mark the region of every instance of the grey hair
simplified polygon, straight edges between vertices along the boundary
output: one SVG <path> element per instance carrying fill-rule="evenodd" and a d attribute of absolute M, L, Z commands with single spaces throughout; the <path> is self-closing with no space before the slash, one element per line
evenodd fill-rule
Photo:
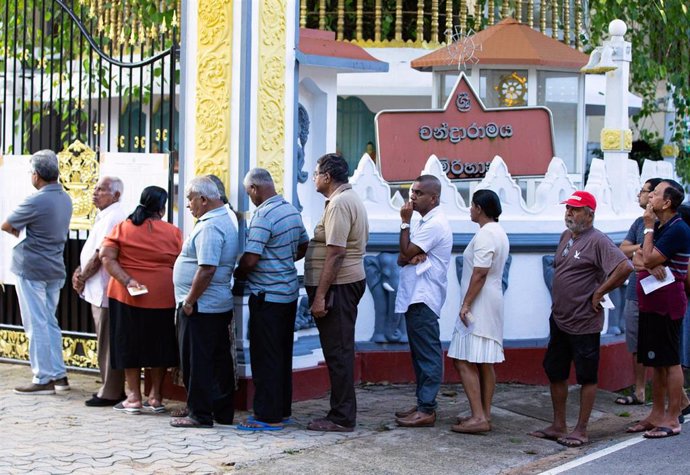
<path fill-rule="evenodd" d="M 252 185 L 259 186 L 274 185 L 274 183 L 270 172 L 265 169 L 261 168 L 252 168 L 246 175 L 243 182 L 245 187 Z"/>
<path fill-rule="evenodd" d="M 46 149 L 37 152 L 32 155 L 30 162 L 32 169 L 39 177 L 48 182 L 52 182 L 58 180 L 59 174 L 58 157 L 52 150 Z"/>
<path fill-rule="evenodd" d="M 197 176 L 190 180 L 185 189 L 185 194 L 195 193 L 208 199 L 213 200 L 220 200 L 220 193 L 215 183 L 211 179 L 206 176 Z"/>
<path fill-rule="evenodd" d="M 114 193 L 119 192 L 122 197 L 122 195 L 124 190 L 124 186 L 123 182 L 119 177 L 109 176 L 105 176 L 101 179 L 108 182 L 110 187 L 110 191 L 114 194 Z"/>

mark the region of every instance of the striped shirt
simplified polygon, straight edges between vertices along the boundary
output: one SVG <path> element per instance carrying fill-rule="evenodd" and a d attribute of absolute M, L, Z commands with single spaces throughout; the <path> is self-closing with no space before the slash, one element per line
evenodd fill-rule
<path fill-rule="evenodd" d="M 260 255 L 256 267 L 248 274 L 247 279 L 250 291 L 256 295 L 264 291 L 266 301 L 277 303 L 288 303 L 297 299 L 299 294 L 299 285 L 294 261 L 297 255 L 299 245 L 308 242 L 309 238 L 298 211 L 280 195 L 275 195 L 262 203 L 256 210 L 250 224 L 245 251 L 249 253 Z"/>
<path fill-rule="evenodd" d="M 679 319 L 684 317 L 687 305 L 687 298 L 684 291 L 684 283 L 687 273 L 687 269 L 690 256 L 690 227 L 684 223 L 680 215 L 676 214 L 662 226 L 657 221 L 654 232 L 654 248 L 667 259 L 663 265 L 668 266 L 675 278 L 675 282 L 671 284 L 656 290 L 647 295 L 643 293 L 639 281 L 651 274 L 645 270 L 639 271 L 637 290 L 639 302 L 639 308 L 641 312 L 651 312 L 663 315 L 668 315 L 673 319 Z"/>

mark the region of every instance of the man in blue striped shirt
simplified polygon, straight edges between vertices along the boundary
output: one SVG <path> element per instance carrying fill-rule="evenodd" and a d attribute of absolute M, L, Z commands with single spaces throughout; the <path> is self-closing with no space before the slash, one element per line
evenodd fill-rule
<path fill-rule="evenodd" d="M 276 192 L 274 183 L 269 171 L 259 168 L 254 168 L 248 172 L 244 180 L 245 190 L 256 208 L 248 230 L 246 246 L 235 273 L 237 279 L 246 280 L 250 291 L 249 304 L 250 315 L 249 326 L 251 368 L 255 391 L 253 406 L 255 415 L 237 426 L 242 430 L 258 431 L 267 430 L 280 430 L 291 414 L 292 390 L 292 363 L 293 337 L 299 287 L 297 272 L 294 262 L 303 258 L 307 249 L 309 239 L 298 210 Z"/>

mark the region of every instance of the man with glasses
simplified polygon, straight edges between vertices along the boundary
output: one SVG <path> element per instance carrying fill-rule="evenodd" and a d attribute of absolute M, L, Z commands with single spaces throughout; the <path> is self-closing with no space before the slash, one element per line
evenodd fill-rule
<path fill-rule="evenodd" d="M 309 242 L 305 263 L 305 284 L 313 316 L 317 326 L 331 384 L 330 409 L 326 417 L 313 420 L 307 426 L 308 430 L 332 432 L 353 432 L 356 422 L 356 398 L 354 386 L 354 333 L 358 304 L 365 290 L 365 275 L 363 261 L 368 239 L 368 220 L 365 206 L 348 181 L 349 170 L 347 162 L 340 154 L 332 153 L 319 157 L 313 177 L 316 190 L 326 197 L 326 205 L 321 219 L 314 229 L 314 236 Z"/>
<path fill-rule="evenodd" d="M 646 369 L 642 364 L 637 362 L 638 321 L 639 315 L 636 287 L 636 273 L 632 272 L 630 276 L 626 292 L 626 300 L 624 309 L 625 333 L 627 349 L 631 353 L 632 357 L 635 386 L 632 395 L 618 397 L 615 402 L 622 405 L 640 405 L 645 403 Z M 627 258 L 632 260 L 634 255 L 642 249 L 644 225 L 642 215 L 633 222 L 620 248 Z M 651 178 L 644 183 L 638 195 L 639 206 L 644 210 L 648 204 L 651 191 L 661 182 L 661 178 Z"/>
<path fill-rule="evenodd" d="M 546 428 L 529 434 L 533 436 L 553 440 L 567 447 L 578 447 L 588 443 L 587 426 L 596 396 L 599 358 L 600 334 L 603 328 L 604 318 L 602 303 L 606 294 L 623 284 L 632 270 L 632 265 L 620 249 L 603 233 L 593 227 L 596 200 L 593 195 L 585 191 L 576 191 L 566 201 L 565 223 L 568 229 L 563 232 L 555 254 L 552 294 L 552 312 L 549 320 L 550 337 L 543 364 L 550 386 L 553 409 L 553 423 Z M 573 431 L 568 434 L 566 422 L 566 407 L 570 366 L 574 361 L 577 383 L 581 385 L 579 414 L 577 423 Z"/>

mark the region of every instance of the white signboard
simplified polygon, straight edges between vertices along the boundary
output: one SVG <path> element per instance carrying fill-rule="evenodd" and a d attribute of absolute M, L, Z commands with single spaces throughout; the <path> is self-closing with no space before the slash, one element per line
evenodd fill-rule
<path fill-rule="evenodd" d="M 0 222 L 4 222 L 10 213 L 28 196 L 36 191 L 32 185 L 30 175 L 31 169 L 29 161 L 31 155 L 0 155 Z M 18 243 L 19 239 L 5 232 L 0 232 L 0 282 L 14 285 L 15 277 L 10 271 L 13 247 Z"/>
<path fill-rule="evenodd" d="M 101 152 L 100 157 L 100 176 L 113 176 L 118 177 L 124 182 L 124 192 L 121 200 L 123 207 L 127 214 L 132 213 L 139 203 L 141 192 L 148 186 L 158 186 L 168 191 L 168 154 L 115 153 Z"/>

